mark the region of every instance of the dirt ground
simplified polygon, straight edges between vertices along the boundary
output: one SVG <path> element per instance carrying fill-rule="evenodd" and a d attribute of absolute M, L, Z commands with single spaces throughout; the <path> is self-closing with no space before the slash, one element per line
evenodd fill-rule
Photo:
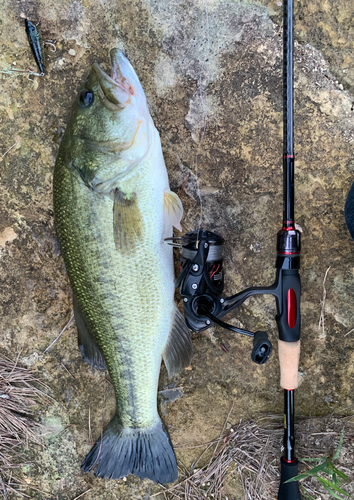
<path fill-rule="evenodd" d="M 83 362 L 77 344 L 76 327 L 72 324 L 47 353 L 43 353 L 72 317 L 72 297 L 53 222 L 52 179 L 55 159 L 77 90 L 94 61 L 108 69 L 109 48 L 122 47 L 136 70 L 146 93 L 154 122 L 159 130 L 172 190 L 184 188 L 181 197 L 184 206 L 183 233 L 196 229 L 201 212 L 196 185 L 196 164 L 202 200 L 202 226 L 223 235 L 225 242 L 226 296 L 247 287 L 273 283 L 276 235 L 281 226 L 282 204 L 282 5 L 281 1 L 183 0 L 63 0 L 7 0 L 0 3 L 0 70 L 34 66 L 24 27 L 24 17 L 40 22 L 44 40 L 57 40 L 55 53 L 47 45 L 45 77 L 1 73 L 0 114 L 1 139 L 0 148 L 0 351 L 14 359 L 21 349 L 21 361 L 38 372 L 48 386 L 54 403 L 37 409 L 37 417 L 46 428 L 46 448 L 32 447 L 26 453 L 33 466 L 23 469 L 24 478 L 46 493 L 31 491 L 31 499 L 72 500 L 91 488 L 83 500 L 147 499 L 161 487 L 130 477 L 125 481 L 104 481 L 80 472 L 80 464 L 90 448 L 89 414 L 93 439 L 100 435 L 103 407 L 105 424 L 114 412 L 114 394 L 104 372 L 96 372 Z M 302 228 L 302 347 L 300 365 L 301 384 L 296 394 L 297 415 L 351 414 L 354 403 L 354 319 L 353 314 L 354 246 L 344 222 L 344 203 L 354 177 L 354 3 L 342 0 L 295 0 L 295 79 L 296 219 Z M 216 327 L 193 336 L 195 355 L 191 368 L 170 381 L 163 366 L 159 389 L 178 388 L 180 397 L 172 402 L 161 395 L 160 410 L 175 445 L 179 463 L 190 467 L 199 454 L 192 446 L 217 437 L 233 404 L 233 422 L 254 417 L 261 412 L 281 412 L 283 403 L 276 346 L 275 304 L 272 298 L 251 299 L 228 318 L 246 329 L 268 331 L 275 348 L 269 363 L 260 367 L 250 362 L 251 341 Z M 237 481 L 228 492 L 229 500 L 243 499 L 242 487 Z M 325 285 L 324 325 L 319 326 L 324 291 L 323 280 L 328 269 Z"/>

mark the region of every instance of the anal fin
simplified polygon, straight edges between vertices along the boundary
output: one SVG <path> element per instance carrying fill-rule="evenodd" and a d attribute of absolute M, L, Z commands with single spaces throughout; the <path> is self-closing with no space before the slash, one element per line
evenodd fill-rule
<path fill-rule="evenodd" d="M 163 358 L 170 378 L 179 373 L 183 369 L 190 365 L 193 355 L 193 347 L 191 338 L 191 334 L 185 323 L 183 316 L 176 306 L 174 320 L 166 346 L 163 354 Z"/>
<path fill-rule="evenodd" d="M 89 332 L 83 317 L 74 298 L 73 304 L 74 308 L 74 315 L 78 331 L 78 341 L 80 350 L 85 361 L 87 363 L 93 367 L 103 370 L 107 369 L 105 361 L 102 353 L 96 342 L 92 338 Z"/>

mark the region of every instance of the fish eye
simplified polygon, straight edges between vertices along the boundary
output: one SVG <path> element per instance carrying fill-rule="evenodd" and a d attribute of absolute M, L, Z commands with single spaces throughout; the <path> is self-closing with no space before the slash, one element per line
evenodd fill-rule
<path fill-rule="evenodd" d="M 92 91 L 88 89 L 85 89 L 81 91 L 79 98 L 79 105 L 82 107 L 88 107 L 92 104 L 94 99 L 94 95 Z"/>

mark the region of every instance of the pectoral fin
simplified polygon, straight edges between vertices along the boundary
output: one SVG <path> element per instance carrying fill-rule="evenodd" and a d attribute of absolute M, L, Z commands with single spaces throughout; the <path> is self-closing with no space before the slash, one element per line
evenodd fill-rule
<path fill-rule="evenodd" d="M 117 250 L 128 250 L 134 248 L 140 240 L 142 233 L 142 217 L 137 202 L 137 198 L 135 193 L 129 194 L 125 194 L 117 188 L 114 194 L 113 219 L 113 227 L 114 239 Z"/>
<path fill-rule="evenodd" d="M 179 373 L 184 368 L 190 365 L 193 355 L 193 348 L 190 331 L 188 330 L 183 317 L 177 308 L 175 308 L 175 315 L 173 325 L 163 354 L 163 358 L 170 378 Z"/>
<path fill-rule="evenodd" d="M 182 231 L 182 228 L 180 222 L 182 218 L 183 212 L 183 207 L 181 201 L 176 193 L 169 191 L 165 191 L 164 194 L 163 208 L 164 220 L 165 223 L 173 226 L 180 231 Z"/>
<path fill-rule="evenodd" d="M 85 361 L 86 362 L 93 367 L 103 370 L 107 369 L 105 361 L 102 353 L 95 341 L 92 338 L 89 333 L 88 329 L 81 313 L 74 298 L 73 304 L 74 308 L 74 315 L 78 331 L 78 341 L 80 350 Z"/>

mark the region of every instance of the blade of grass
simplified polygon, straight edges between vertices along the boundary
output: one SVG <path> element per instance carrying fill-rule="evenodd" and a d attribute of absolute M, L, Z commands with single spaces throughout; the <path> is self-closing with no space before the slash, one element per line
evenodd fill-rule
<path fill-rule="evenodd" d="M 335 493 L 332 489 L 325 484 L 322 483 L 322 484 L 326 491 L 329 491 L 327 492 L 331 494 L 330 495 L 340 500 L 343 500 L 340 496 Z M 342 493 L 347 496 L 351 496 L 346 493 L 346 492 Z"/>
<path fill-rule="evenodd" d="M 332 483 L 326 479 L 319 476 L 317 479 L 318 479 L 321 484 L 325 487 L 326 486 L 331 489 L 336 491 L 337 492 L 347 496 L 351 496 L 350 495 L 336 485 Z"/>
<path fill-rule="evenodd" d="M 340 452 L 343 444 L 344 438 L 344 427 L 343 427 L 340 438 L 336 453 L 335 454 L 333 458 L 334 461 L 338 459 L 339 457 Z"/>
<path fill-rule="evenodd" d="M 344 481 L 349 482 L 349 479 L 347 475 L 338 469 L 331 463 L 330 462 L 329 466 L 331 470 L 332 472 L 333 470 L 333 476 L 336 475 L 337 475 L 343 479 Z"/>

